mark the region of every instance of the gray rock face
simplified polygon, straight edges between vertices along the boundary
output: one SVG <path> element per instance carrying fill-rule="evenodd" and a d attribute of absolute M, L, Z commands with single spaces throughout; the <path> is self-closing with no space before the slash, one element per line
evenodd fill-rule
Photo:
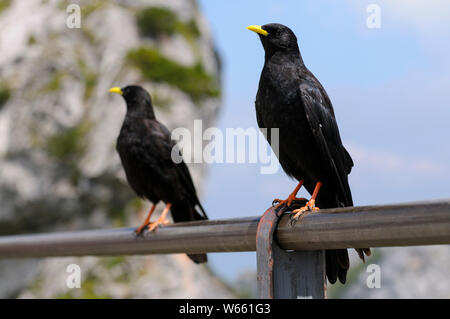
<path fill-rule="evenodd" d="M 340 296 L 343 298 L 415 298 L 450 298 L 449 290 L 450 260 L 450 246 L 446 245 L 442 246 L 428 246 L 384 248 L 378 249 L 380 257 L 373 261 L 368 257 L 367 265 L 373 263 L 379 265 L 380 275 L 380 287 L 369 288 L 366 283 L 367 279 L 373 273 L 364 271 L 360 272 L 357 279 L 347 287 Z"/>
<path fill-rule="evenodd" d="M 156 77 L 140 66 L 130 63 L 129 52 L 141 48 L 154 50 L 168 61 L 167 65 L 185 70 L 188 77 L 196 70 L 213 83 L 220 83 L 220 64 L 206 22 L 194 1 L 130 1 L 77 1 L 81 9 L 81 28 L 67 28 L 66 21 L 72 12 L 66 12 L 67 1 L 16 0 L 0 12 L 0 166 L 0 234 L 39 232 L 134 225 L 140 222 L 148 206 L 139 201 L 128 187 L 114 146 L 125 112 L 125 104 L 121 98 L 108 93 L 109 87 L 140 83 L 152 94 L 158 118 L 171 129 L 178 127 L 192 128 L 195 119 L 201 119 L 205 128 L 213 123 L 220 106 L 220 97 L 216 94 L 203 95 L 201 99 L 194 98 L 188 88 L 177 84 L 176 79 Z M 203 266 L 194 266 L 184 255 L 150 257 L 72 258 L 0 262 L 0 297 L 143 297 L 220 297 L 231 296 L 230 291 Z M 149 38 L 137 24 L 137 15 L 144 10 L 156 6 L 164 7 L 176 17 L 174 33 Z M 66 266 L 71 263 L 79 264 L 84 275 L 81 289 L 69 290 L 65 284 Z M 199 192 L 205 167 L 199 164 L 190 168 Z M 202 68 L 195 69 L 194 64 Z"/>

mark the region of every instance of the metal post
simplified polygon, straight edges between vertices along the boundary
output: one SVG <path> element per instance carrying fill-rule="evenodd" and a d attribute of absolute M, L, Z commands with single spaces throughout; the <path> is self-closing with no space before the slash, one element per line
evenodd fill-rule
<path fill-rule="evenodd" d="M 259 297 L 263 299 L 296 299 L 307 298 L 322 299 L 326 297 L 325 259 L 323 250 L 305 251 L 286 251 L 280 248 L 276 242 L 274 236 L 279 218 L 276 213 L 274 208 L 269 208 L 259 221 L 256 239 L 257 265 L 257 284 Z"/>

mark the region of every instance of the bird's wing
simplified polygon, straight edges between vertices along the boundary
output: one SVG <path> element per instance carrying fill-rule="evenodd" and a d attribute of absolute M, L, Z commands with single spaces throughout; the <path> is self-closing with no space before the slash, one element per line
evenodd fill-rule
<path fill-rule="evenodd" d="M 206 219 L 208 218 L 205 211 L 200 202 L 197 196 L 196 192 L 190 173 L 186 165 L 183 161 L 178 164 L 176 164 L 182 181 L 185 186 L 189 189 L 189 193 L 194 201 L 199 207 L 203 216 L 202 217 Z"/>
<path fill-rule="evenodd" d="M 350 189 L 348 185 L 347 176 L 350 172 L 353 166 L 353 162 L 349 154 L 342 144 L 332 105 L 328 96 L 323 88 L 315 78 L 311 77 L 307 81 L 303 81 L 300 85 L 300 94 L 306 117 L 311 129 L 316 142 L 320 149 L 326 161 L 329 165 L 328 169 L 333 172 L 344 196 L 343 200 L 346 206 L 352 205 L 352 201 Z"/>
<path fill-rule="evenodd" d="M 269 144 L 271 144 L 271 130 L 267 129 L 267 127 L 264 122 L 263 117 L 262 115 L 261 117 L 260 109 L 259 111 L 257 106 L 256 108 L 256 115 L 258 127 L 260 128 L 260 132 L 264 135 Z"/>
<path fill-rule="evenodd" d="M 261 128 L 266 128 L 265 124 L 264 123 L 263 118 L 260 113 L 258 109 L 257 108 L 256 113 L 257 123 L 260 129 Z"/>
<path fill-rule="evenodd" d="M 152 130 L 152 134 L 156 134 L 162 138 L 155 139 L 157 143 L 159 143 L 158 149 L 164 150 L 164 152 L 161 152 L 160 160 L 163 161 L 166 167 L 169 167 L 175 171 L 182 186 L 194 204 L 198 205 L 202 213 L 204 218 L 207 218 L 205 211 L 202 206 L 197 196 L 195 187 L 191 176 L 187 166 L 183 160 L 179 163 L 175 163 L 172 158 L 171 154 L 173 149 L 181 156 L 181 152 L 179 151 L 175 141 L 172 140 L 170 132 L 167 128 L 158 121 L 154 121 L 152 124 L 153 128 Z"/>

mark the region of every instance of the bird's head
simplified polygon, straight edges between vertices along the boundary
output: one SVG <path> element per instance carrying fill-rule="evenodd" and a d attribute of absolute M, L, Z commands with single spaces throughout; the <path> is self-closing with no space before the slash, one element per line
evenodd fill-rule
<path fill-rule="evenodd" d="M 122 95 L 126 102 L 127 106 L 127 112 L 131 112 L 133 113 L 138 112 L 140 116 L 144 117 L 154 117 L 153 107 L 150 94 L 143 88 L 139 86 L 134 85 L 130 85 L 122 88 L 118 87 L 114 87 L 108 90 L 111 93 L 116 93 Z"/>
<path fill-rule="evenodd" d="M 139 86 L 134 85 L 130 85 L 122 88 L 118 87 L 114 87 L 110 89 L 109 90 L 110 93 L 116 93 L 122 95 L 126 102 L 129 103 L 143 102 L 147 102 L 151 103 L 151 98 L 149 93 L 143 88 Z"/>
<path fill-rule="evenodd" d="M 275 23 L 272 23 L 261 26 L 257 25 L 252 25 L 246 28 L 252 31 L 258 33 L 264 48 L 267 54 L 271 54 L 279 51 L 288 52 L 292 52 L 294 53 L 299 52 L 296 36 L 291 29 L 281 24 Z"/>

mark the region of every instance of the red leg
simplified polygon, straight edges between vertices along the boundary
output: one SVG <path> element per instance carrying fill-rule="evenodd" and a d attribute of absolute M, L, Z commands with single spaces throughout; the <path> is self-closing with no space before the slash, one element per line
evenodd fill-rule
<path fill-rule="evenodd" d="M 143 223 L 136 231 L 137 234 L 141 234 L 145 227 L 150 223 L 150 219 L 156 207 L 156 204 L 153 204 L 153 205 L 149 211 L 145 220 Z"/>
<path fill-rule="evenodd" d="M 275 208 L 276 209 L 284 205 L 290 206 L 293 200 L 304 200 L 304 198 L 297 198 L 296 196 L 298 192 L 302 186 L 304 181 L 302 180 L 300 180 L 298 184 L 294 190 L 288 197 L 287 199 L 283 200 L 277 198 L 273 200 L 274 204 L 275 202 L 279 202 L 278 203 Z"/>
<path fill-rule="evenodd" d="M 167 203 L 166 206 L 161 214 L 161 215 L 157 221 L 149 224 L 148 229 L 149 227 L 149 231 L 154 231 L 159 225 L 168 223 L 165 218 L 170 209 L 172 205 L 171 203 Z"/>
<path fill-rule="evenodd" d="M 322 185 L 322 182 L 318 181 L 320 182 L 317 182 L 311 198 L 305 206 L 300 208 L 293 211 L 291 212 L 294 214 L 293 219 L 298 220 L 300 217 L 303 218 L 306 211 L 311 211 L 320 209 L 317 207 L 315 207 L 315 201 L 320 189 Z"/>

